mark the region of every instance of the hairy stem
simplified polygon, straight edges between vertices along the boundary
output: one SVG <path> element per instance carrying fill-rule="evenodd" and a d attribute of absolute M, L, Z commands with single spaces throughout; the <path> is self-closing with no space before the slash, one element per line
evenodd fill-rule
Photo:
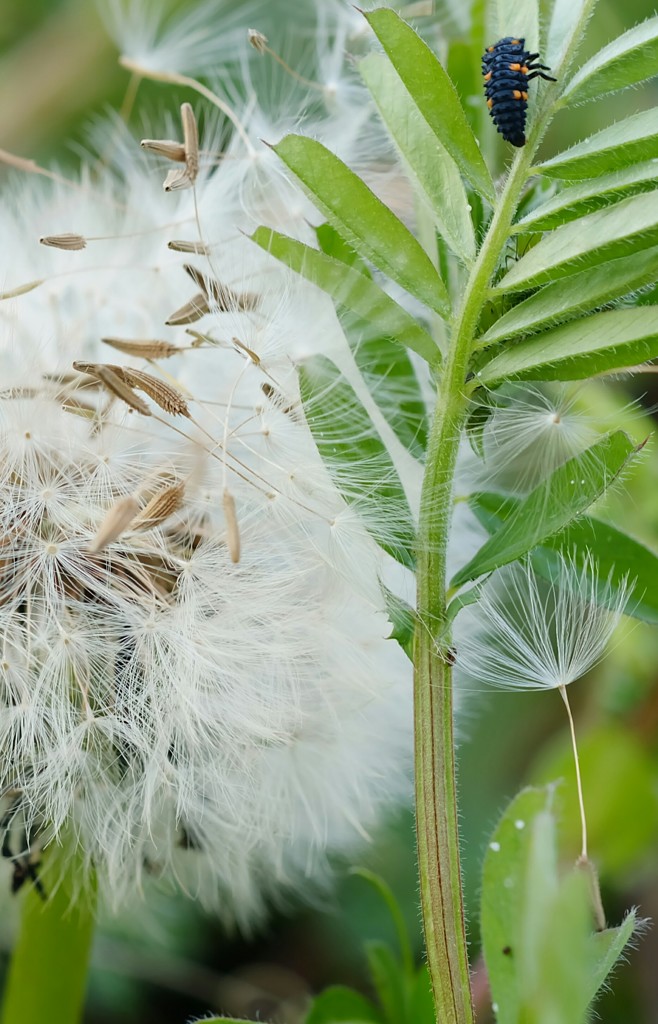
<path fill-rule="evenodd" d="M 76 875 L 79 868 L 79 859 L 68 850 L 58 848 L 51 851 L 39 876 L 47 896 L 44 902 L 32 884 L 22 897 L 23 902 L 20 930 L 10 963 L 0 1018 L 1 1024 L 39 1024 L 56 1019 L 59 1024 L 77 1024 L 81 1020 L 94 923 L 95 895 L 91 886 L 79 892 Z M 62 879 L 64 864 L 68 874 Z"/>
<path fill-rule="evenodd" d="M 447 545 L 452 515 L 453 482 L 459 445 L 468 410 L 467 374 L 477 328 L 490 281 L 503 252 L 511 226 L 539 142 L 557 106 L 555 94 L 547 89 L 538 104 L 525 147 L 519 151 L 497 202 L 495 212 L 476 261 L 469 276 L 460 310 L 456 314 L 438 390 L 437 407 L 429 438 L 419 524 L 414 694 L 416 810 L 420 890 L 427 956 L 438 1024 L 472 1024 L 473 1018 L 461 882 L 453 720 L 452 658 L 447 617 Z M 595 0 L 584 4 L 565 52 L 564 63 L 570 59 Z"/>

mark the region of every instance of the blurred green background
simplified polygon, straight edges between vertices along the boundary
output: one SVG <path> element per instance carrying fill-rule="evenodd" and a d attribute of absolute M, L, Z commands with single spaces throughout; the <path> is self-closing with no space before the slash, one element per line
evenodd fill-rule
<path fill-rule="evenodd" d="M 215 922 L 179 896 L 159 895 L 155 923 L 145 927 L 140 917 L 104 923 L 97 938 L 86 1021 L 101 1024 L 122 1020 L 128 1024 L 168 1024 L 213 1011 L 288 1024 L 300 1024 L 311 992 L 340 981 L 368 991 L 362 941 L 375 937 L 395 942 L 391 922 L 376 893 L 341 864 L 336 889 L 312 910 L 291 906 L 275 914 L 263 932 L 248 940 L 224 935 Z M 573 690 L 591 832 L 591 851 L 600 868 L 606 910 L 611 923 L 618 923 L 627 907 L 639 905 L 642 915 L 658 921 L 658 635 L 643 625 L 631 624 L 604 664 Z M 3 0 L 0 24 L 0 148 L 42 161 L 74 166 L 90 119 L 121 105 L 129 81 L 92 3 L 82 0 Z M 477 965 L 479 871 L 487 840 L 507 800 L 525 783 L 563 777 L 565 862 L 578 853 L 578 823 L 564 714 L 557 694 L 513 694 L 500 692 L 468 699 L 461 718 L 460 781 L 464 873 L 473 959 Z M 598 1004 L 599 1017 L 608 1024 L 648 1024 L 658 1021 L 658 929 L 653 927 L 617 974 L 613 989 Z M 400 902 L 420 956 L 421 950 L 412 816 L 409 810 L 385 824 L 361 860 L 388 880 Z M 655 444 L 610 507 L 638 537 L 658 548 L 658 453 Z M 574 111 L 556 121 L 546 142 L 547 149 L 562 148 L 615 118 L 657 103 L 658 87 L 653 84 Z M 587 388 L 580 399 L 607 426 L 611 414 L 639 440 L 655 430 L 650 408 L 658 398 L 650 378 L 642 378 L 633 391 L 646 411 L 624 409 L 629 397 L 620 386 Z M 655 10 L 650 0 L 600 0 L 583 52 L 585 56 Z M 144 83 L 139 90 L 139 111 L 174 107 L 170 88 Z M 285 36 L 286 21 L 298 17 L 298 0 L 279 0 L 269 5 L 268 16 Z M 4 969 L 12 932 L 11 919 L 0 922 L 0 970 Z M 478 1022 L 489 1020 L 485 1000 Z"/>

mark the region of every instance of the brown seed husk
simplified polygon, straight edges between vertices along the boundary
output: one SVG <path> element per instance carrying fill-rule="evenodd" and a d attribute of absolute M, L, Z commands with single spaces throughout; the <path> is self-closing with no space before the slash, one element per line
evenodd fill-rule
<path fill-rule="evenodd" d="M 163 183 L 163 188 L 165 192 L 170 192 L 184 190 L 192 187 L 194 182 L 190 175 L 186 164 L 185 167 L 169 171 Z"/>
<path fill-rule="evenodd" d="M 191 254 L 202 255 L 209 255 L 211 249 L 205 243 L 198 241 L 172 240 L 167 243 L 170 250 Z"/>
<path fill-rule="evenodd" d="M 56 248 L 67 251 L 81 250 L 85 248 L 87 243 L 85 238 L 81 235 L 72 233 L 64 233 L 59 235 L 49 236 L 42 236 L 39 240 L 42 245 Z"/>
<path fill-rule="evenodd" d="M 105 387 L 109 391 L 124 402 L 130 407 L 141 414 L 147 416 L 152 416 L 151 412 L 145 401 L 135 394 L 131 385 L 124 378 L 123 370 L 117 367 L 120 372 L 116 373 L 114 368 L 107 365 L 97 364 L 94 372 Z"/>
<path fill-rule="evenodd" d="M 149 373 L 122 366 L 122 377 L 127 384 L 144 392 L 161 408 L 170 414 L 190 417 L 190 412 L 186 401 L 182 394 L 174 387 Z"/>
<path fill-rule="evenodd" d="M 181 105 L 181 119 L 183 128 L 185 151 L 185 161 L 187 173 L 193 185 L 196 180 L 199 168 L 199 150 L 198 129 L 196 120 L 193 109 L 190 103 L 186 102 Z"/>
<path fill-rule="evenodd" d="M 102 342 L 119 351 L 133 356 L 153 359 L 168 358 L 176 354 L 180 351 L 176 346 L 168 342 L 159 340 L 130 340 L 106 337 L 101 339 Z"/>
<path fill-rule="evenodd" d="M 96 553 L 118 538 L 125 530 L 139 512 L 139 504 L 132 494 L 118 499 L 105 516 L 95 536 L 88 549 L 90 553 Z"/>
<path fill-rule="evenodd" d="M 240 350 L 246 353 L 255 365 L 260 365 L 260 357 L 251 349 L 242 342 L 237 337 L 233 337 L 232 340 L 233 344 Z"/>
<path fill-rule="evenodd" d="M 227 545 L 232 563 L 237 564 L 240 560 L 241 543 L 237 518 L 235 501 L 231 493 L 226 488 L 223 493 L 223 505 L 226 522 L 227 534 Z"/>
<path fill-rule="evenodd" d="M 267 47 L 268 39 L 264 34 L 257 30 L 249 28 L 248 31 L 248 43 L 261 54 L 267 53 Z"/>
<path fill-rule="evenodd" d="M 203 293 L 199 293 L 169 316 L 165 324 L 171 326 L 178 326 L 193 323 L 197 321 L 211 311 L 206 297 Z"/>
<path fill-rule="evenodd" d="M 297 412 L 294 405 L 288 402 L 284 395 L 275 388 L 268 382 L 261 383 L 261 389 L 265 396 L 283 413 L 290 416 L 292 419 L 297 420 Z"/>
<path fill-rule="evenodd" d="M 145 530 L 158 526 L 180 508 L 183 502 L 185 487 L 183 481 L 176 484 L 164 487 L 157 491 L 135 518 L 132 524 L 132 529 Z"/>
<path fill-rule="evenodd" d="M 227 286 L 204 274 L 191 264 L 185 264 L 184 269 L 208 299 L 212 299 L 221 312 L 242 311 L 256 309 L 259 298 L 252 293 L 239 293 Z"/>
<path fill-rule="evenodd" d="M 179 142 L 172 140 L 157 140 L 145 139 L 140 141 L 140 146 L 144 149 L 174 162 L 184 163 L 186 159 L 185 146 Z"/>
<path fill-rule="evenodd" d="M 0 293 L 0 301 L 17 297 L 33 290 L 44 283 L 44 279 L 37 279 L 23 284 L 4 292 Z"/>

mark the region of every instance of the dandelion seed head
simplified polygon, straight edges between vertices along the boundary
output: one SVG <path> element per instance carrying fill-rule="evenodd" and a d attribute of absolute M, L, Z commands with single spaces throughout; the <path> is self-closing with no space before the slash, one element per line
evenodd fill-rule
<path fill-rule="evenodd" d="M 302 410 L 297 373 L 298 360 L 347 345 L 330 302 L 311 286 L 295 279 L 241 234 L 250 225 L 238 174 L 228 161 L 199 171 L 196 212 L 192 193 L 162 194 L 157 163 L 135 144 L 125 162 L 68 184 L 17 180 L 13 205 L 4 209 L 0 278 L 13 284 L 43 274 L 44 285 L 0 304 L 2 388 L 0 408 L 0 793 L 19 793 L 18 815 L 46 842 L 73 832 L 106 897 L 119 905 L 149 880 L 173 881 L 227 918 L 248 926 L 278 892 L 326 877 L 329 852 L 349 853 L 370 834 L 385 806 L 407 797 L 411 709 L 408 660 L 393 642 L 378 579 L 393 571 L 322 463 Z M 167 328 L 165 321 L 201 287 L 205 288 L 209 311 L 192 324 Z M 76 229 L 90 242 L 74 252 L 39 245 L 38 238 Z M 112 510 L 135 503 L 136 517 L 126 516 L 100 545 L 94 542 Z M 176 348 L 164 358 L 144 357 L 133 342 L 151 337 Z M 166 243 L 177 236 L 204 241 L 201 253 L 173 252 Z M 151 414 L 145 416 L 108 383 L 116 378 L 132 389 Z M 102 337 L 127 340 L 123 349 L 103 344 Z"/>
<path fill-rule="evenodd" d="M 549 689 L 565 687 L 585 674 L 601 659 L 626 607 L 630 583 L 625 579 L 613 587 L 611 581 L 599 578 L 596 563 L 591 555 L 579 563 L 574 556 L 558 554 L 548 580 L 538 575 L 529 560 L 497 571 L 485 584 L 478 601 L 461 612 L 456 621 L 457 670 L 467 687 L 489 685 L 507 689 Z"/>

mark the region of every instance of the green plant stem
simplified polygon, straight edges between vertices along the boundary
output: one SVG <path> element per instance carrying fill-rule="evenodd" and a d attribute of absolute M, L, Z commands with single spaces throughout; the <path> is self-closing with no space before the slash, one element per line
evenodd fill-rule
<path fill-rule="evenodd" d="M 69 857 L 64 861 L 65 850 L 60 848 L 51 850 L 39 875 L 48 898 L 44 901 L 31 884 L 22 898 L 22 913 L 19 935 L 12 955 L 5 987 L 0 1024 L 46 1024 L 49 1020 L 60 1024 L 77 1024 L 81 1020 L 94 925 L 95 893 L 91 886 L 78 886 L 76 877 L 80 867 L 78 857 Z M 64 862 L 68 873 L 62 876 Z"/>
<path fill-rule="evenodd" d="M 510 233 L 510 229 L 538 144 L 555 110 L 555 97 L 545 92 L 524 148 L 516 156 L 466 287 L 462 304 L 452 326 L 452 335 L 439 386 L 436 411 L 429 440 L 419 522 L 414 692 L 416 812 L 420 891 L 427 954 L 438 1024 L 472 1024 L 474 1017 L 471 997 L 460 866 L 453 718 L 452 659 L 446 615 L 448 585 L 446 566 L 447 544 L 452 514 L 454 473 L 458 451 L 468 409 L 468 367 L 478 323 L 490 281 Z M 569 61 L 594 1 L 584 8 L 565 54 Z"/>

